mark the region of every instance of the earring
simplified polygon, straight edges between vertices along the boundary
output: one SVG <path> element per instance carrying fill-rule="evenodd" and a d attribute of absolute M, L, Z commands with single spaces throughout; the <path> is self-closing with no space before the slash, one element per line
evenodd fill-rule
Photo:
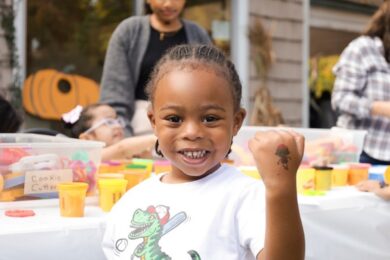
<path fill-rule="evenodd" d="M 157 139 L 156 141 L 154 149 L 155 147 L 155 153 L 161 157 L 165 157 L 164 156 L 159 148 L 159 142 Z"/>

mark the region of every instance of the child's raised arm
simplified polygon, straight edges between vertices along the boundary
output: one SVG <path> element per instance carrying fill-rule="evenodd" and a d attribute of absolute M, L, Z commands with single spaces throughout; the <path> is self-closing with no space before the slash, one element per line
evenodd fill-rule
<path fill-rule="evenodd" d="M 152 134 L 150 135 L 139 136 L 129 137 L 124 139 L 110 146 L 103 148 L 102 155 L 102 161 L 108 160 L 117 159 L 130 159 L 135 156 L 144 157 L 151 157 L 152 153 L 152 149 L 156 141 L 156 137 Z"/>
<path fill-rule="evenodd" d="M 249 147 L 253 155 L 266 189 L 266 228 L 264 249 L 258 254 L 257 259 L 265 259 L 269 260 L 274 259 L 304 259 L 304 252 L 305 245 L 303 227 L 301 222 L 297 200 L 296 185 L 296 172 L 302 159 L 304 148 L 304 137 L 292 131 L 278 130 L 258 132 L 249 142 Z"/>

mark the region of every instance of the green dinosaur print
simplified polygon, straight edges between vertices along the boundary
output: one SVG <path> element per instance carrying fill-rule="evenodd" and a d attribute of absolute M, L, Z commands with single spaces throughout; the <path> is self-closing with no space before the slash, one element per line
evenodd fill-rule
<path fill-rule="evenodd" d="M 143 239 L 142 243 L 137 246 L 133 253 L 132 260 L 134 256 L 142 260 L 169 260 L 172 258 L 160 249 L 159 243 L 160 239 L 167 233 L 173 229 L 185 220 L 186 216 L 184 212 L 180 212 L 170 219 L 169 216 L 168 207 L 162 206 L 151 206 L 145 211 L 138 208 L 134 213 L 131 221 L 131 225 L 134 229 L 128 236 L 128 238 L 133 240 L 138 239 Z M 193 260 L 201 260 L 199 254 L 193 250 L 187 251 Z M 164 214 L 164 216 L 160 215 Z"/>

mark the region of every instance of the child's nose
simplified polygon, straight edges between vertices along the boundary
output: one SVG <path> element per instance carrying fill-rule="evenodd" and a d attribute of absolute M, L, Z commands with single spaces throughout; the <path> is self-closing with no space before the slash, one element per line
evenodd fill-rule
<path fill-rule="evenodd" d="M 195 140 L 196 139 L 201 138 L 202 134 L 202 129 L 201 125 L 195 122 L 187 122 L 184 126 L 184 138 L 191 140 Z"/>

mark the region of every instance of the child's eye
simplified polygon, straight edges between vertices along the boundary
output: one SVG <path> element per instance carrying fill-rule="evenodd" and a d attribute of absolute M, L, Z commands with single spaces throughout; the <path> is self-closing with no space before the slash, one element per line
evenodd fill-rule
<path fill-rule="evenodd" d="M 209 123 L 217 121 L 219 118 L 216 116 L 212 115 L 208 115 L 204 117 L 203 120 L 205 123 Z"/>
<path fill-rule="evenodd" d="M 173 123 L 180 123 L 182 121 L 180 117 L 178 116 L 173 115 L 171 116 L 166 117 L 166 120 Z"/>

